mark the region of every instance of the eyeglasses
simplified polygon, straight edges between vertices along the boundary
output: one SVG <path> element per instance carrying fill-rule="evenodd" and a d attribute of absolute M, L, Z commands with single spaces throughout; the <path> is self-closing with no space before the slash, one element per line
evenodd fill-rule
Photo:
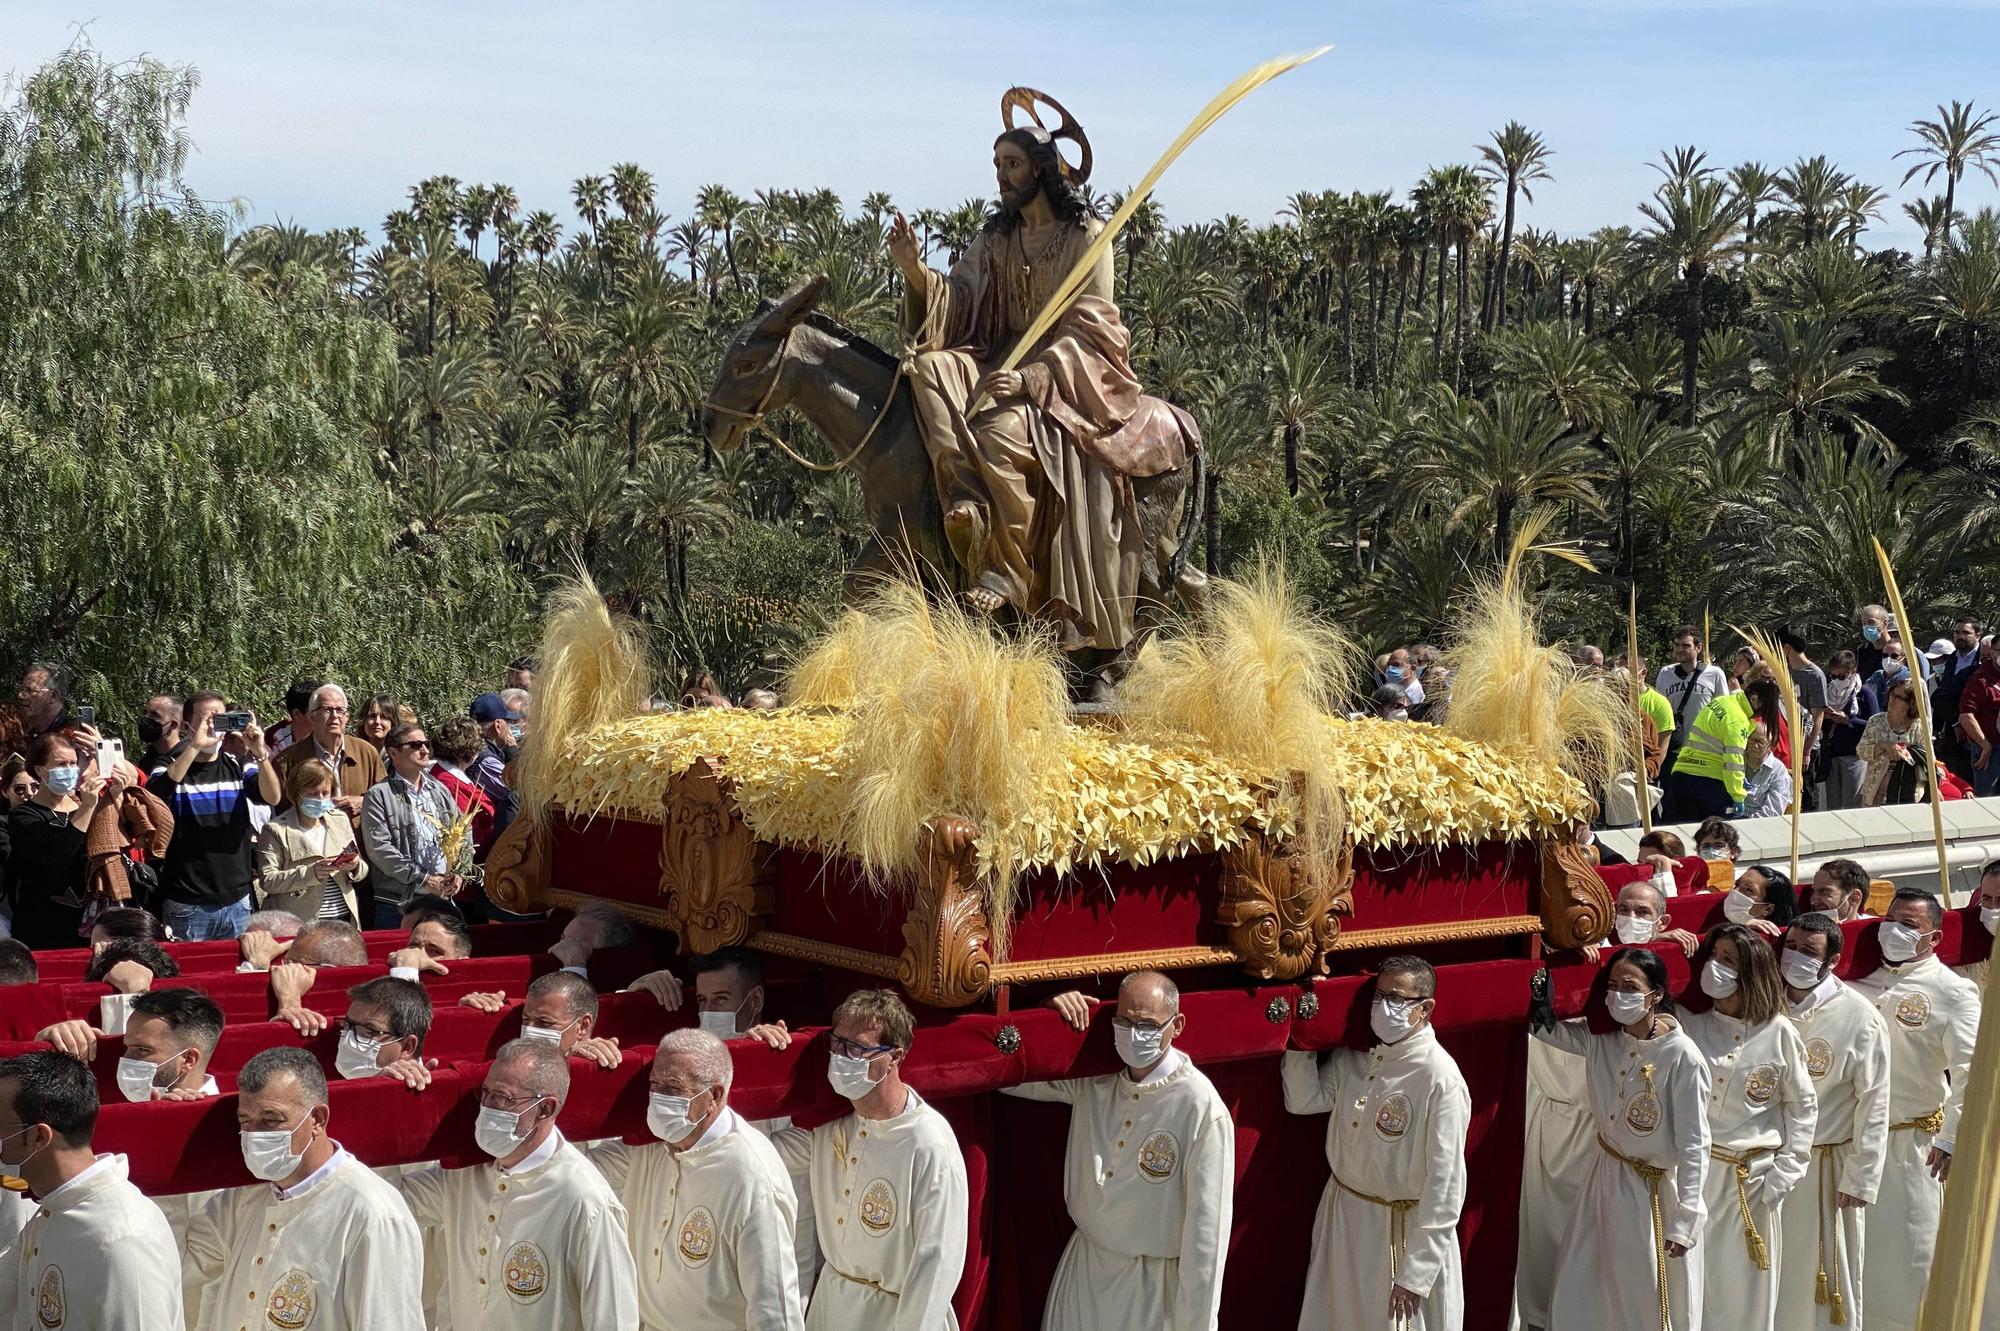
<path fill-rule="evenodd" d="M 349 714 L 349 709 L 343 706 L 320 706 L 313 709 L 313 713 L 331 716 L 345 716 Z"/>
<path fill-rule="evenodd" d="M 1123 1018 L 1114 1018 L 1112 1024 L 1115 1030 L 1119 1030 L 1129 1033 L 1156 1033 L 1164 1030 L 1165 1023 L 1158 1023 L 1146 1021 L 1136 1021 Z"/>
<path fill-rule="evenodd" d="M 342 1018 L 337 1024 L 343 1033 L 352 1033 L 361 1039 L 373 1042 L 385 1042 L 392 1037 L 389 1031 Z"/>
<path fill-rule="evenodd" d="M 512 1097 L 482 1088 L 478 1095 L 479 1102 L 482 1106 L 517 1113 L 540 1102 L 543 1097 L 530 1095 L 525 1097 Z"/>
<path fill-rule="evenodd" d="M 830 1046 L 833 1053 L 848 1057 L 871 1058 L 894 1050 L 896 1046 L 889 1044 L 865 1045 L 834 1035 L 830 1040 Z"/>
<path fill-rule="evenodd" d="M 421 750 L 428 751 L 429 747 L 428 740 L 407 740 L 391 747 L 413 750 Z"/>

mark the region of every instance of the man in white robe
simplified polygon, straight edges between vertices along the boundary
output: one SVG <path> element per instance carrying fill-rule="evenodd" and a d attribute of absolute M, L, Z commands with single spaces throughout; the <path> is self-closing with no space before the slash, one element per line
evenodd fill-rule
<path fill-rule="evenodd" d="M 1780 1250 L 1776 1255 L 1778 1283 L 1777 1331 L 1822 1331 L 1835 1326 L 1862 1327 L 1865 1265 L 1864 1211 L 1877 1197 L 1890 1131 L 1890 1060 L 1887 1028 L 1869 1001 L 1832 974 L 1844 944 L 1840 927 L 1830 914 L 1814 913 L 1795 919 L 1783 939 L 1780 964 L 1789 1002 L 1789 1015 L 1805 1045 L 1807 1071 L 1817 1091 L 1818 1107 L 1812 1161 L 1802 1182 L 1783 1200 Z"/>
<path fill-rule="evenodd" d="M 805 1326 L 794 1248 L 796 1204 L 792 1181 L 774 1146 L 727 1106 L 733 1066 L 724 1042 L 705 1031 L 684 1029 L 667 1032 L 656 1049 L 650 1076 L 647 1124 L 658 1142 L 636 1147 L 615 1141 L 595 1145 L 590 1154 L 635 1220 L 629 1236 L 637 1273 L 641 1324 L 645 1331 L 796 1331 Z"/>
<path fill-rule="evenodd" d="M 809 1131 L 789 1128 L 773 1139 L 797 1184 L 802 1174 L 813 1198 L 819 1266 L 806 1318 L 807 1331 L 957 1331 L 952 1300 L 963 1271 L 968 1235 L 969 1187 L 960 1148 L 948 1122 L 900 1079 L 899 1070 L 912 1044 L 915 1020 L 901 998 L 889 990 L 861 990 L 849 996 L 833 1013 L 828 1077 L 835 1090 L 854 1105 L 853 1113 Z"/>
<path fill-rule="evenodd" d="M 1899 889 L 1877 930 L 1885 964 L 1850 983 L 1882 1016 L 1888 1035 L 1891 1080 L 1889 1129 L 1880 1190 L 1865 1218 L 1864 1324 L 1872 1331 L 1912 1331 L 1929 1274 L 1947 1177 L 1979 1022 L 1981 1000 L 1977 986 L 1955 974 L 1934 955 L 1942 929 L 1942 908 L 1928 891 Z"/>
<path fill-rule="evenodd" d="M 302 1049 L 280 1046 L 255 1055 L 239 1073 L 237 1115 L 246 1166 L 263 1182 L 214 1195 L 189 1229 L 183 1268 L 188 1323 L 196 1331 L 228 1331 L 250 1317 L 257 1326 L 334 1331 L 423 1331 L 420 1297 L 423 1252 L 416 1223 L 398 1192 L 331 1138 L 326 1076 L 314 1057 Z"/>
<path fill-rule="evenodd" d="M 165 1100 L 184 1101 L 211 1098 L 220 1094 L 217 1082 L 207 1071 L 225 1021 L 219 1007 L 206 995 L 195 989 L 171 988 L 140 994 L 133 1002 L 124 1034 L 124 1051 L 116 1071 L 120 1090 L 127 1101 Z M 216 1193 L 210 1190 L 154 1196 L 180 1245 L 185 1243 L 193 1218 Z"/>
<path fill-rule="evenodd" d="M 1158 971 L 1140 971 L 1126 976 L 1120 986 L 1112 1030 L 1124 1071 L 1106 1076 L 1020 1085 L 1005 1092 L 1023 1098 L 1064 1103 L 1072 1106 L 1065 1159 L 1064 1197 L 1076 1229 L 1064 1251 L 1048 1297 L 1043 1331 L 1214 1331 L 1230 1231 L 1235 1170 L 1233 1121 L 1209 1079 L 1172 1043 L 1186 1027 L 1176 986 Z M 1079 992 L 1062 993 L 1051 1004 L 1080 1031 L 1089 1025 L 1090 1001 Z"/>
<path fill-rule="evenodd" d="M 1286 1108 L 1297 1114 L 1330 1114 L 1326 1150 L 1331 1172 L 1315 1220 L 1299 1331 L 1457 1331 L 1463 1324 L 1462 1272 L 1456 1231 L 1466 1187 L 1464 1154 L 1470 1115 L 1469 1091 L 1454 1061 L 1442 1048 L 1429 1021 L 1435 1005 L 1435 973 L 1427 962 L 1407 955 L 1384 959 L 1375 984 L 1370 1021 L 1377 1043 L 1367 1051 L 1286 1052 L 1280 1069 Z"/>
<path fill-rule="evenodd" d="M 638 1331 L 637 1279 L 627 1238 L 626 1213 L 601 1173 L 554 1126 L 569 1089 L 569 1062 L 552 1044 L 518 1039 L 502 1047 L 487 1073 L 474 1138 L 494 1162 L 462 1169 L 425 1168 L 397 1181 L 420 1226 L 436 1233 L 444 1274 L 438 1321 L 461 1331 Z"/>
<path fill-rule="evenodd" d="M 100 1104 L 88 1066 L 63 1052 L 39 1051 L 0 1061 L 0 1170 L 25 1180 L 37 1205 L 12 1247 L 0 1256 L 0 1303 L 20 1331 L 184 1331 L 178 1244 L 159 1208 L 131 1183 L 125 1156 L 94 1154 L 90 1144 Z"/>

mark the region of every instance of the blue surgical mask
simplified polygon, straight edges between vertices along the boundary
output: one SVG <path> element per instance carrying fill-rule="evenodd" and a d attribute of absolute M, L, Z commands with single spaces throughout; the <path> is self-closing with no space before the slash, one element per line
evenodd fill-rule
<path fill-rule="evenodd" d="M 1879 641 L 1881 637 L 1881 629 L 1873 622 L 1863 625 L 1862 630 L 1863 637 L 1867 642 L 1874 643 Z"/>
<path fill-rule="evenodd" d="M 332 798 L 324 796 L 309 796 L 300 800 L 299 807 L 302 814 L 306 817 L 316 819 L 325 818 L 335 807 Z"/>
<path fill-rule="evenodd" d="M 510 724 L 510 732 L 513 742 L 518 745 L 522 741 L 524 734 L 524 728 L 520 723 Z"/>
<path fill-rule="evenodd" d="M 1404 676 L 1403 668 L 1399 665 L 1389 665 L 1385 670 L 1385 677 L 1388 681 L 1395 682 L 1401 681 Z"/>
<path fill-rule="evenodd" d="M 74 764 L 47 768 L 41 784 L 52 793 L 59 796 L 68 794 L 76 789 L 80 780 L 80 767 Z"/>

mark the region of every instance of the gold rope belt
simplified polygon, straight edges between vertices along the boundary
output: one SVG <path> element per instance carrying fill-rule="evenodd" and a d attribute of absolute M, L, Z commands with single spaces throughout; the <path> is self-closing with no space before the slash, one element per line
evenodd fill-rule
<path fill-rule="evenodd" d="M 1753 1148 L 1735 1153 L 1712 1146 L 1711 1159 L 1733 1166 L 1741 1221 L 1749 1256 L 1755 1266 L 1760 1270 L 1770 1270 L 1768 1246 L 1756 1226 L 1747 1200 L 1747 1189 L 1751 1162 L 1760 1157 L 1771 1153 L 1775 1148 Z"/>
<path fill-rule="evenodd" d="M 1393 1287 L 1400 1272 L 1400 1267 L 1406 1253 L 1406 1220 L 1408 1212 L 1417 1204 L 1417 1199 L 1389 1199 L 1366 1193 L 1347 1184 L 1336 1174 L 1331 1176 L 1333 1183 L 1344 1192 L 1366 1202 L 1389 1210 L 1390 1281 Z M 1404 1325 L 1407 1319 L 1399 1316 L 1395 1321 L 1398 1326 Z"/>
<path fill-rule="evenodd" d="M 894 1297 L 900 1297 L 899 1292 L 887 1290 L 879 1281 L 850 1274 L 830 1264 L 824 1264 L 824 1268 L 842 1279 L 860 1286 Z"/>
<path fill-rule="evenodd" d="M 1666 1174 L 1666 1168 L 1645 1163 L 1626 1155 L 1613 1146 L 1600 1134 L 1597 1139 L 1602 1150 L 1629 1168 L 1649 1186 L 1660 1315 L 1660 1331 L 1672 1331 L 1666 1245 L 1660 1185 Z"/>
<path fill-rule="evenodd" d="M 1915 1129 L 1929 1136 L 1936 1136 L 1943 1128 L 1945 1109 L 1941 1107 L 1926 1114 L 1904 1121 L 1891 1124 L 1890 1131 Z"/>
<path fill-rule="evenodd" d="M 1841 1234 L 1838 1218 L 1838 1194 L 1834 1152 L 1851 1144 L 1851 1138 L 1839 1142 L 1816 1144 L 1813 1149 L 1821 1170 L 1822 1182 L 1815 1200 L 1818 1214 L 1818 1243 L 1819 1253 L 1815 1300 L 1817 1304 L 1829 1306 L 1829 1323 L 1838 1326 L 1847 1324 L 1840 1281 L 1840 1256 Z M 1831 1273 L 1828 1264 L 1829 1249 L 1832 1254 Z"/>

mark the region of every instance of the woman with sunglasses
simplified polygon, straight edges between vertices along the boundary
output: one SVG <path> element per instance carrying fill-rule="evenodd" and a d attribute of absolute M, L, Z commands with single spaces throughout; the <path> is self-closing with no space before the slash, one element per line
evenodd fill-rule
<path fill-rule="evenodd" d="M 404 724 L 389 733 L 385 746 L 390 771 L 386 779 L 371 787 L 364 798 L 361 819 L 362 847 L 375 881 L 373 928 L 399 928 L 406 900 L 420 893 L 430 893 L 452 899 L 464 886 L 459 876 L 449 871 L 443 847 L 444 834 L 459 814 L 451 792 L 429 772 L 431 745 L 422 725 Z"/>
<path fill-rule="evenodd" d="M 1920 722 L 1914 684 L 1906 669 L 1887 689 L 1882 711 L 1869 720 L 1856 744 L 1856 755 L 1865 765 L 1858 803 L 1862 807 L 1922 802 L 1928 785 L 1926 765 L 1932 761 L 1929 741 Z"/>

